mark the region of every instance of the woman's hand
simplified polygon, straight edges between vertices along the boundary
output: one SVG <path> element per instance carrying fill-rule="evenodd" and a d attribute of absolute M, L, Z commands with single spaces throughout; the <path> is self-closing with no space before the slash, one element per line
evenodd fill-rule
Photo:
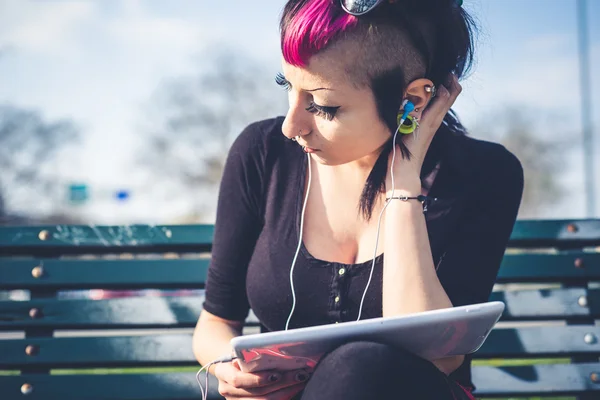
<path fill-rule="evenodd" d="M 412 154 L 411 160 L 402 159 L 400 152 L 396 150 L 396 156 L 394 164 L 394 189 L 413 189 L 417 181 L 420 183 L 420 174 L 425 157 L 431 143 L 435 134 L 441 125 L 444 118 L 461 92 L 462 88 L 454 74 L 451 74 L 445 84 L 438 87 L 436 96 L 431 102 L 423 111 L 419 121 L 419 125 L 416 141 L 414 138 L 414 133 L 407 138 L 404 143 Z M 386 183 L 386 187 L 388 191 L 392 189 L 390 173 L 388 167 L 388 175 Z M 388 166 L 391 166 L 392 160 L 392 152 L 389 158 Z M 397 141 L 401 139 L 401 135 L 399 132 Z M 416 195 L 421 193 L 410 193 Z"/>
<path fill-rule="evenodd" d="M 214 368 L 214 373 L 219 381 L 219 393 L 228 400 L 232 399 L 255 400 L 289 400 L 302 391 L 309 377 L 309 371 L 305 370 L 299 370 L 280 372 L 282 371 L 266 371 L 254 373 L 246 373 L 241 371 L 237 359 L 232 362 L 219 364 Z"/>

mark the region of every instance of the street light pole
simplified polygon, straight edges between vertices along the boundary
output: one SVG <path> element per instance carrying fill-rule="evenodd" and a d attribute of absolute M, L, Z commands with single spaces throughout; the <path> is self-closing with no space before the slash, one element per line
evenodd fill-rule
<path fill-rule="evenodd" d="M 595 189 L 594 166 L 594 149 L 592 118 L 591 80 L 590 71 L 589 40 L 589 36 L 587 10 L 587 0 L 577 0 L 578 31 L 579 41 L 579 53 L 581 96 L 583 139 L 584 171 L 585 181 L 586 205 L 587 217 L 591 218 L 595 217 Z"/>

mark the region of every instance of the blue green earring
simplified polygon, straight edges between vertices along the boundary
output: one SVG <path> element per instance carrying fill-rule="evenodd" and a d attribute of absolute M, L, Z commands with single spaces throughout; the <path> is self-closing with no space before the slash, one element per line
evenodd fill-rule
<path fill-rule="evenodd" d="M 397 122 L 399 125 L 399 132 L 404 135 L 408 135 L 416 131 L 418 127 L 418 119 L 415 117 L 408 115 L 402 124 L 400 124 L 403 114 L 399 113 L 397 118 Z"/>

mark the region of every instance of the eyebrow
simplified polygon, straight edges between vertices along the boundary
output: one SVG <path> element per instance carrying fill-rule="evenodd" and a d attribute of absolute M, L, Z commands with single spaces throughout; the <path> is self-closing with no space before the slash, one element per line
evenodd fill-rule
<path fill-rule="evenodd" d="M 333 91 L 333 89 L 325 88 L 316 88 L 318 89 L 306 90 L 308 92 L 313 92 L 323 90 L 328 90 Z"/>
<path fill-rule="evenodd" d="M 304 89 L 304 91 L 309 92 L 313 92 L 323 90 L 335 91 L 333 89 L 327 88 L 315 88 L 317 89 L 313 89 L 307 90 L 309 89 Z M 281 77 L 288 85 L 292 86 L 291 84 L 283 74 L 281 74 Z"/>

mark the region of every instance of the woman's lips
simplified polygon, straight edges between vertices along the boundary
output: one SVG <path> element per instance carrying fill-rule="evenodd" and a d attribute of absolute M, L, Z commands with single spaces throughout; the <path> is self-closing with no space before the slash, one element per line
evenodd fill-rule
<path fill-rule="evenodd" d="M 305 153 L 314 153 L 320 151 L 319 149 L 309 147 L 309 146 L 304 145 L 300 144 L 302 148 Z"/>

